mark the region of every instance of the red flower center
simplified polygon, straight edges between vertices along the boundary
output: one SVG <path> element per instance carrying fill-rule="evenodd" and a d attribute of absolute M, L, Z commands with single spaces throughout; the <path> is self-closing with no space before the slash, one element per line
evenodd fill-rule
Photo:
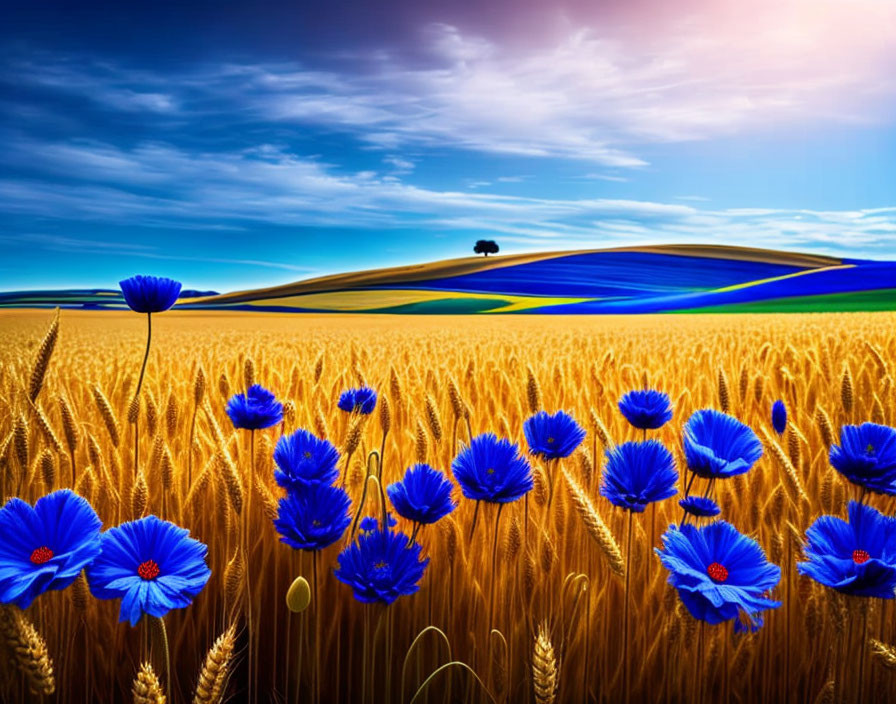
<path fill-rule="evenodd" d="M 861 564 L 866 562 L 871 558 L 867 551 L 859 549 L 854 550 L 852 555 L 853 561 L 857 564 Z"/>
<path fill-rule="evenodd" d="M 728 577 L 728 571 L 724 566 L 716 562 L 712 562 L 707 568 L 707 573 L 715 582 L 725 582 Z"/>
<path fill-rule="evenodd" d="M 38 565 L 46 563 L 54 557 L 53 551 L 49 548 L 45 546 L 41 546 L 34 550 L 30 556 L 30 560 L 33 564 Z"/>
<path fill-rule="evenodd" d="M 154 580 L 160 573 L 160 569 L 157 563 L 153 560 L 148 560 L 138 565 L 137 572 L 140 577 L 145 580 Z"/>

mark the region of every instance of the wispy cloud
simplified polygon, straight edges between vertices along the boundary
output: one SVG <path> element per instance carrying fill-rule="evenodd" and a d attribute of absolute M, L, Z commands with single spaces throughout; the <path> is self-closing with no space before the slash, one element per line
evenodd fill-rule
<path fill-rule="evenodd" d="M 733 14 L 720 5 L 691 10 L 659 31 L 646 20 L 643 33 L 634 37 L 597 20 L 522 42 L 483 36 L 445 24 L 429 24 L 420 38 L 426 49 L 411 56 L 399 49 L 335 53 L 324 69 L 297 62 L 265 63 L 222 63 L 165 72 L 126 68 L 109 62 L 44 59 L 14 62 L 6 71 L 18 83 L 87 100 L 111 111 L 147 114 L 180 125 L 186 122 L 258 123 L 305 126 L 348 133 L 370 147 L 387 151 L 406 173 L 411 166 L 402 149 L 452 147 L 484 153 L 587 161 L 621 170 L 644 166 L 643 144 L 688 141 L 769 130 L 782 131 L 831 122 L 869 124 L 893 118 L 896 84 L 892 68 L 896 55 L 890 35 L 896 19 L 896 3 L 867 0 L 852 3 L 799 0 L 784 4 L 762 0 Z"/>
<path fill-rule="evenodd" d="M 702 242 L 723 240 L 727 243 L 810 249 L 844 255 L 889 255 L 896 244 L 896 208 L 825 210 L 761 208 L 712 209 L 700 201 L 663 203 L 632 199 L 527 197 L 492 193 L 421 188 L 373 171 L 348 173 L 320 160 L 308 159 L 271 145 L 224 153 L 194 153 L 163 144 L 139 144 L 129 151 L 100 142 L 78 144 L 79 182 L 15 179 L 0 180 L 0 210 L 20 215 L 125 225 L 135 223 L 180 228 L 251 228 L 253 223 L 280 226 L 352 227 L 376 237 L 380 229 L 425 229 L 432 233 L 456 231 L 494 232 L 522 248 L 561 248 L 655 242 Z M 65 170 L 64 159 L 72 154 L 70 146 L 24 141 L 9 153 L 15 158 L 30 157 L 30 166 Z M 121 245 L 136 256 L 157 257 L 172 256 L 136 246 Z M 71 247 L 79 245 L 63 239 L 41 243 L 46 246 Z M 273 262 L 246 262 L 294 270 L 302 268 Z"/>
<path fill-rule="evenodd" d="M 96 239 L 43 233 L 22 233 L 14 235 L 0 235 L 0 242 L 9 246 L 26 247 L 30 250 L 85 254 L 92 253 L 104 256 L 113 256 L 117 255 L 128 258 L 149 259 L 208 263 L 268 268 L 306 274 L 315 273 L 313 268 L 294 265 L 284 262 L 262 260 L 206 256 L 191 256 L 167 253 L 152 245 L 141 244 L 118 241 L 105 241 Z"/>

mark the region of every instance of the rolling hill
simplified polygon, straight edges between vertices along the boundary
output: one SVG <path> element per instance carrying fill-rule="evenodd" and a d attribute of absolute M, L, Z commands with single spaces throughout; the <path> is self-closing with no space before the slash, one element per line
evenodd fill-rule
<path fill-rule="evenodd" d="M 321 277 L 269 288 L 210 295 L 192 292 L 177 304 L 182 309 L 289 312 L 437 314 L 495 313 L 602 314 L 702 312 L 787 312 L 896 310 L 896 262 L 852 259 L 736 247 L 704 245 L 672 245 L 453 259 L 427 264 L 361 271 Z M 0 294 L 0 308 L 56 305 L 71 307 L 122 308 L 121 296 L 115 291 L 45 292 Z"/>

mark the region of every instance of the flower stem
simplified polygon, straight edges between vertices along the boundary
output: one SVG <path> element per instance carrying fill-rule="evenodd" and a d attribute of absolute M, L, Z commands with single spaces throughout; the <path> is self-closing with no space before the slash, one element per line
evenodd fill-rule
<path fill-rule="evenodd" d="M 170 652 L 167 631 L 163 617 L 153 617 L 156 628 L 156 632 L 164 660 L 164 675 L 167 701 L 171 703 L 171 684 L 170 661 Z"/>
<path fill-rule="evenodd" d="M 134 445 L 133 455 L 134 459 L 134 478 L 136 479 L 138 473 L 139 461 L 139 436 L 138 432 L 139 412 L 139 397 L 145 374 L 151 343 L 152 332 L 151 317 L 151 313 L 147 313 L 147 338 L 145 350 L 137 385 L 133 398 L 132 405 L 137 405 L 137 414 L 134 418 L 134 437 L 133 441 Z"/>
<path fill-rule="evenodd" d="M 498 576 L 497 567 L 497 552 L 499 529 L 499 522 L 503 504 L 499 503 L 497 507 L 495 522 L 492 555 L 492 567 L 491 572 L 492 582 L 491 586 L 488 623 L 490 632 L 494 626 L 494 609 L 495 593 L 497 589 L 497 580 Z"/>
<path fill-rule="evenodd" d="M 623 702 L 628 702 L 630 694 L 628 645 L 629 647 L 629 603 L 630 581 L 632 544 L 633 512 L 629 511 L 627 526 L 627 533 L 626 568 L 624 592 L 623 619 L 623 646 L 622 650 L 623 664 Z"/>
<path fill-rule="evenodd" d="M 469 539 L 472 540 L 478 516 L 480 505 L 480 501 L 477 499 L 474 511 L 473 519 L 470 530 Z"/>
<path fill-rule="evenodd" d="M 137 386 L 135 392 L 134 398 L 138 397 L 140 393 L 144 377 L 150 350 L 152 332 L 151 317 L 151 313 L 147 313 L 147 338 L 145 351 Z"/>
<path fill-rule="evenodd" d="M 318 575 L 318 568 L 319 550 L 312 551 L 312 569 L 314 625 L 314 701 L 319 704 L 320 700 L 320 657 L 323 649 L 320 640 L 320 601 Z"/>

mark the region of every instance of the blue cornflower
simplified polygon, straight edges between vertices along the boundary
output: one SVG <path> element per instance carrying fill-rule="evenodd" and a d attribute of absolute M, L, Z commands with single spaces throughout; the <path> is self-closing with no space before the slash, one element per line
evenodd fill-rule
<path fill-rule="evenodd" d="M 369 532 L 361 532 L 356 541 L 345 548 L 338 557 L 338 567 L 335 571 L 335 577 L 352 588 L 354 596 L 359 602 L 368 603 L 379 601 L 389 605 L 400 596 L 415 593 L 419 588 L 419 583 L 429 562 L 429 558 L 421 559 L 421 547 L 417 542 L 411 543 L 405 534 L 390 530 L 384 531 L 377 528 Z"/>
<path fill-rule="evenodd" d="M 779 607 L 781 603 L 762 596 L 778 584 L 781 574 L 780 568 L 768 562 L 763 551 L 756 541 L 740 533 L 730 524 L 724 521 L 716 521 L 701 527 L 686 524 L 680 527 L 671 526 L 663 536 L 664 549 L 656 551 L 665 567 L 670 571 L 669 583 L 677 589 L 680 598 L 693 617 L 715 624 L 741 617 L 752 621 L 760 611 Z"/>
<path fill-rule="evenodd" d="M 672 453 L 662 444 L 654 439 L 642 442 L 628 442 L 606 450 L 607 459 L 600 494 L 616 505 L 633 512 L 643 512 L 648 504 L 671 497 L 676 493 L 675 484 L 678 478 Z"/>
<path fill-rule="evenodd" d="M 662 392 L 650 389 L 628 391 L 618 402 L 618 407 L 623 415 L 633 427 L 644 430 L 660 428 L 674 416 L 669 396 Z"/>
<path fill-rule="evenodd" d="M 349 413 L 355 412 L 365 415 L 372 413 L 375 408 L 377 401 L 377 394 L 375 390 L 366 386 L 349 389 L 341 393 L 337 406 L 342 410 Z"/>
<path fill-rule="evenodd" d="M 690 496 L 680 500 L 679 505 L 688 514 L 698 517 L 713 517 L 720 514 L 721 510 L 717 503 L 711 499 L 707 497 Z"/>
<path fill-rule="evenodd" d="M 469 446 L 465 446 L 452 462 L 452 470 L 465 498 L 496 503 L 507 503 L 517 500 L 533 488 L 531 468 L 526 458 L 520 455 L 519 447 L 506 439 L 498 439 L 493 433 L 485 433 L 473 438 Z"/>
<path fill-rule="evenodd" d="M 806 535 L 808 543 L 803 550 L 808 561 L 797 564 L 798 572 L 844 594 L 892 599 L 896 588 L 896 520 L 867 505 L 852 501 L 848 504 L 848 522 L 834 516 L 826 515 L 819 517 L 808 529 Z"/>
<path fill-rule="evenodd" d="M 278 468 L 275 472 L 275 478 L 278 485 L 292 491 L 311 484 L 332 484 L 339 475 L 337 465 L 340 455 L 335 446 L 327 440 L 321 439 L 304 429 L 300 429 L 291 434 L 283 436 L 278 440 L 273 456 Z"/>
<path fill-rule="evenodd" d="M 782 400 L 777 400 L 772 404 L 771 418 L 772 424 L 774 429 L 778 435 L 782 435 L 786 429 L 787 423 L 787 410 L 785 405 Z"/>
<path fill-rule="evenodd" d="M 161 618 L 172 609 L 186 607 L 205 586 L 211 573 L 205 561 L 207 546 L 190 537 L 187 530 L 151 515 L 139 520 L 124 523 L 102 534 L 102 552 L 87 569 L 87 577 L 91 592 L 98 599 L 121 598 L 120 620 L 135 626 L 144 614 Z"/>
<path fill-rule="evenodd" d="M 339 539 L 351 521 L 350 508 L 351 502 L 347 492 L 341 488 L 318 483 L 303 487 L 298 491 L 290 491 L 279 503 L 278 517 L 274 522 L 275 527 L 281 536 L 281 541 L 295 549 L 304 550 L 321 550 Z"/>
<path fill-rule="evenodd" d="M 166 311 L 174 305 L 181 291 L 182 284 L 169 278 L 152 276 L 138 275 L 122 280 L 119 284 L 127 304 L 133 311 L 140 313 L 156 313 Z"/>
<path fill-rule="evenodd" d="M 417 464 L 407 470 L 402 480 L 387 486 L 387 493 L 397 513 L 404 518 L 422 524 L 434 523 L 454 510 L 456 506 L 451 497 L 453 485 L 444 474 L 425 464 Z"/>
<path fill-rule="evenodd" d="M 840 429 L 840 446 L 832 445 L 830 449 L 829 458 L 831 465 L 851 482 L 874 492 L 896 496 L 896 429 L 887 426 L 864 422 L 861 426 L 846 425 Z"/>
<path fill-rule="evenodd" d="M 379 523 L 378 518 L 371 516 L 365 516 L 360 522 L 359 527 L 362 532 L 370 532 L 378 529 Z M 387 513 L 387 521 L 388 527 L 394 527 L 397 523 L 396 519 L 389 513 Z"/>
<path fill-rule="evenodd" d="M 235 428 L 254 430 L 266 428 L 281 423 L 283 416 L 283 408 L 281 403 L 277 401 L 273 393 L 258 384 L 254 384 L 244 393 L 237 394 L 230 398 L 226 407 L 226 411 Z"/>
<path fill-rule="evenodd" d="M 731 477 L 747 472 L 763 454 L 763 447 L 753 430 L 734 417 L 713 409 L 702 409 L 693 413 L 684 427 L 684 447 L 687 466 L 698 476 L 710 479 Z"/>
<path fill-rule="evenodd" d="M 69 490 L 60 490 L 39 498 L 33 507 L 19 498 L 12 498 L 0 510 L 0 603 L 16 605 L 22 609 L 28 608 L 36 597 L 49 590 L 61 590 L 73 583 L 80 573 L 100 552 L 100 519 L 87 501 Z"/>
<path fill-rule="evenodd" d="M 524 424 L 524 432 L 531 454 L 550 460 L 567 457 L 572 454 L 585 438 L 586 432 L 575 420 L 572 416 L 561 410 L 552 415 L 544 411 L 540 411 L 526 420 Z"/>

